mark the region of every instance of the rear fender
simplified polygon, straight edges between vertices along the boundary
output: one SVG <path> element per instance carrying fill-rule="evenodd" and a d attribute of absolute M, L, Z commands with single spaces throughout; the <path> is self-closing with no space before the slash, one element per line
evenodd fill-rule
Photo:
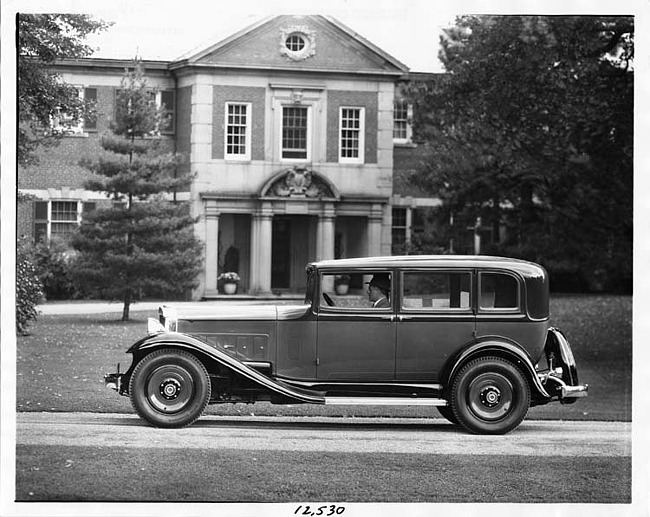
<path fill-rule="evenodd" d="M 290 387 L 271 378 L 261 373 L 257 370 L 209 344 L 188 334 L 168 332 L 146 337 L 130 347 L 126 352 L 134 355 L 133 368 L 140 358 L 152 351 L 163 348 L 177 348 L 189 351 L 205 364 L 214 361 L 223 366 L 228 370 L 253 382 L 263 388 L 284 396 L 302 402 L 321 404 L 325 403 L 324 395 L 319 392 Z"/>
<path fill-rule="evenodd" d="M 487 338 L 489 339 L 476 342 L 464 349 L 453 361 L 448 373 L 445 377 L 445 384 L 447 389 L 456 375 L 461 368 L 470 361 L 478 357 L 487 356 L 496 356 L 509 360 L 521 368 L 522 372 L 527 378 L 532 389 L 537 392 L 538 396 L 549 399 L 550 396 L 542 384 L 538 376 L 534 365 L 526 353 L 515 343 L 503 340 Z"/>

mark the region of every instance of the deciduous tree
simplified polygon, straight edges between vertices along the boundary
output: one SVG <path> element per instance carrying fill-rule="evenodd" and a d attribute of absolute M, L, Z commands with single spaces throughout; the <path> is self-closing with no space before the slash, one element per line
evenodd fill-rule
<path fill-rule="evenodd" d="M 438 80 L 414 85 L 410 93 L 415 106 L 414 132 L 428 150 L 414 181 L 445 201 L 445 210 L 454 214 L 456 234 L 465 233 L 477 217 L 481 216 L 484 226 L 508 226 L 507 239 L 488 250 L 537 260 L 552 269 L 568 273 L 587 272 L 591 284 L 630 285 L 632 261 L 632 184 L 634 19 L 625 17 L 566 16 L 463 16 L 444 34 L 440 56 L 447 71 Z"/>
<path fill-rule="evenodd" d="M 38 146 L 57 143 L 59 135 L 49 131 L 52 117 L 60 113 L 66 113 L 66 124 L 76 124 L 87 111 L 91 110 L 92 106 L 86 106 L 75 88 L 64 83 L 59 75 L 51 71 L 48 66 L 61 59 L 88 57 L 94 50 L 83 42 L 88 35 L 108 28 L 112 24 L 96 20 L 89 15 L 73 14 L 40 14 L 18 13 L 17 18 L 18 52 L 17 61 L 18 97 L 18 115 L 19 121 L 17 145 L 18 151 L 17 156 L 19 163 L 27 163 L 34 158 L 34 151 Z"/>

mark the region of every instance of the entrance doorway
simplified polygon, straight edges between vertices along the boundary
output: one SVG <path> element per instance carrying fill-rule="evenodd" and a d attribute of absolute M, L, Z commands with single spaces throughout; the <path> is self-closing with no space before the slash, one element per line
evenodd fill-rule
<path fill-rule="evenodd" d="M 316 233 L 317 218 L 305 215 L 297 215 L 293 216 L 274 216 L 272 225 L 271 290 L 284 290 L 296 293 L 303 293 L 306 285 L 305 267 L 306 263 L 315 259 L 316 249 Z"/>
<path fill-rule="evenodd" d="M 291 255 L 291 219 L 284 217 L 274 217 L 272 229 L 272 256 L 271 289 L 290 289 Z"/>

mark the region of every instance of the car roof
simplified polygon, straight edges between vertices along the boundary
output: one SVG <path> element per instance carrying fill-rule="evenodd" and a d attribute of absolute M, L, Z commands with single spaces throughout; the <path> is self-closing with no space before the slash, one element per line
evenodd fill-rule
<path fill-rule="evenodd" d="M 311 263 L 308 265 L 321 269 L 358 268 L 383 268 L 406 267 L 447 267 L 486 268 L 516 270 L 524 276 L 545 276 L 545 272 L 541 266 L 531 262 L 512 258 L 478 255 L 407 255 L 405 256 L 386 256 L 325 260 Z"/>

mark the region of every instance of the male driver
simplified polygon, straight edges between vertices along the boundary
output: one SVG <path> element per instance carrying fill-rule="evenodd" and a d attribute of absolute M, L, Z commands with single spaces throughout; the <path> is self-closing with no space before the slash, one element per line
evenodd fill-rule
<path fill-rule="evenodd" d="M 390 293 L 390 280 L 388 274 L 376 274 L 368 284 L 368 295 L 369 301 L 373 303 L 372 308 L 390 308 L 390 303 L 388 298 Z"/>

